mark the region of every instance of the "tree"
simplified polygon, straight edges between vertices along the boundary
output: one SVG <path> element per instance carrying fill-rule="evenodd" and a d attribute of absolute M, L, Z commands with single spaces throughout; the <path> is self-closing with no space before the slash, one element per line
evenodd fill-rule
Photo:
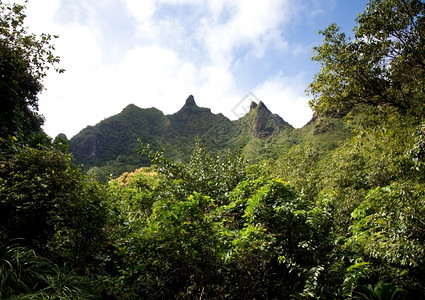
<path fill-rule="evenodd" d="M 53 54 L 54 46 L 51 42 L 56 37 L 49 34 L 42 34 L 38 36 L 28 33 L 24 24 L 25 16 L 24 12 L 25 6 L 16 4 L 7 4 L 0 2 L 0 104 L 1 108 L 0 113 L 0 151 L 5 152 L 13 146 L 27 144 L 35 133 L 39 133 L 44 120 L 37 112 L 38 108 L 38 95 L 43 89 L 43 80 L 49 69 L 59 63 L 59 57 Z M 63 72 L 63 70 L 55 67 L 56 71 Z"/>
<path fill-rule="evenodd" d="M 218 208 L 218 217 L 226 230 L 222 229 L 223 241 L 226 249 L 225 260 L 228 271 L 226 281 L 226 292 L 236 299 L 240 295 L 244 295 L 248 298 L 263 299 L 314 297 L 324 294 L 327 276 L 325 269 L 328 264 L 329 254 L 332 248 L 330 237 L 330 217 L 323 206 L 310 209 L 304 200 L 291 185 L 277 179 L 259 178 L 255 180 L 242 181 L 229 195 L 229 204 Z"/>
<path fill-rule="evenodd" d="M 226 203 L 229 192 L 233 190 L 239 183 L 246 178 L 246 170 L 247 164 L 241 152 L 233 155 L 228 151 L 224 158 L 217 155 L 212 157 L 206 150 L 198 138 L 191 156 L 186 164 L 172 162 L 165 158 L 163 151 L 153 152 L 149 144 L 141 144 L 140 153 L 148 156 L 151 161 L 156 167 L 158 172 L 164 174 L 170 183 L 174 185 L 174 193 L 180 197 L 187 197 L 194 192 L 209 196 L 221 204 Z"/>
<path fill-rule="evenodd" d="M 336 24 L 332 24 L 326 29 L 320 32 L 324 38 L 323 45 L 314 48 L 313 60 L 320 62 L 322 66 L 307 90 L 313 97 L 309 104 L 318 112 L 365 112 L 369 111 L 375 114 L 379 112 L 397 112 L 417 118 L 422 118 L 425 112 L 425 104 L 423 96 L 425 89 L 425 2 L 418 0 L 371 0 L 368 4 L 366 9 L 356 20 L 358 25 L 354 30 L 354 40 L 348 39 Z"/>
<path fill-rule="evenodd" d="M 0 165 L 0 243 L 17 243 L 32 248 L 45 257 L 51 258 L 58 262 L 71 261 L 75 267 L 87 267 L 89 263 L 94 263 L 94 257 L 99 251 L 105 240 L 103 230 L 107 217 L 105 203 L 107 196 L 104 189 L 97 183 L 72 164 L 70 155 L 48 149 L 34 149 L 27 147 L 7 161 Z"/>
<path fill-rule="evenodd" d="M 215 204 L 210 197 L 195 193 L 185 199 L 162 199 L 154 203 L 152 215 L 149 217 L 146 228 L 135 228 L 118 247 L 119 253 L 122 257 L 123 265 L 120 278 L 124 280 L 123 289 L 127 294 L 136 293 L 133 298 L 166 299 L 174 298 L 179 299 L 217 299 L 221 285 L 222 287 L 221 252 L 221 245 L 219 238 L 217 226 L 209 212 L 214 210 Z"/>
<path fill-rule="evenodd" d="M 423 297 L 424 285 L 424 263 L 425 249 L 424 245 L 425 237 L 425 223 L 424 219 L 425 205 L 425 188 L 423 184 L 418 184 L 412 181 L 400 181 L 384 187 L 378 187 L 370 191 L 361 205 L 356 208 L 352 214 L 353 224 L 350 228 L 350 235 L 345 245 L 366 261 L 370 261 L 370 268 L 374 268 L 374 272 L 380 280 L 393 282 L 402 287 L 408 295 L 410 299 Z"/>

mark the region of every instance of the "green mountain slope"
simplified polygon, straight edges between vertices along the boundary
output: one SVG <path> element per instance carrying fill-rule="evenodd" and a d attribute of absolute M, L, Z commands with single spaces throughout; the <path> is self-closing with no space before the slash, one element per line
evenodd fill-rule
<path fill-rule="evenodd" d="M 172 137 L 174 134 L 167 117 L 160 111 L 154 108 L 142 109 L 133 105 L 129 105 L 120 113 L 102 121 L 95 126 L 88 126 L 70 140 L 70 151 L 73 155 L 76 163 L 83 164 L 85 169 L 95 166 L 103 167 L 109 163 L 124 168 L 125 170 L 141 163 L 147 164 L 147 161 L 143 162 L 141 157 L 136 152 L 138 145 L 138 138 L 142 138 L 146 143 L 150 143 L 155 146 L 163 145 L 166 138 Z"/>
<path fill-rule="evenodd" d="M 189 156 L 195 143 L 195 138 L 199 137 L 209 151 L 220 152 L 226 149 L 236 150 L 239 144 L 233 140 L 238 136 L 238 129 L 234 123 L 221 114 L 213 114 L 210 109 L 198 107 L 195 102 L 193 96 L 189 96 L 184 106 L 177 113 L 167 116 L 155 108 L 143 109 L 133 105 L 129 105 L 120 113 L 104 120 L 94 126 L 90 126 L 84 129 L 70 140 L 70 151 L 73 155 L 75 163 L 82 164 L 85 170 L 95 167 L 101 168 L 102 175 L 108 174 L 119 175 L 125 171 L 131 171 L 141 166 L 149 165 L 149 161 L 136 152 L 139 146 L 138 138 L 144 143 L 149 143 L 156 150 L 163 149 L 166 156 L 173 160 L 183 160 Z"/>
<path fill-rule="evenodd" d="M 276 114 L 272 114 L 272 113 L 265 105 L 261 100 L 258 105 L 254 102 L 251 103 L 250 110 L 247 114 L 235 122 L 240 129 L 246 133 L 251 136 L 257 138 L 268 138 L 279 133 L 284 129 L 293 129 L 293 127 Z"/>
<path fill-rule="evenodd" d="M 249 112 L 244 116 L 234 122 L 238 128 L 240 133 L 239 137 L 239 143 L 243 148 L 245 156 L 252 162 L 256 162 L 267 158 L 276 157 L 280 150 L 285 151 L 287 147 L 286 146 L 291 144 L 289 141 L 294 128 L 280 117 L 269 110 L 261 100 L 258 105 L 254 102 L 251 103 Z"/>
<path fill-rule="evenodd" d="M 308 140 L 327 145 L 329 140 L 335 140 L 344 139 L 349 133 L 344 129 L 342 120 L 320 117 L 316 117 L 309 123 L 301 129 L 295 129 L 278 115 L 272 113 L 263 102 L 257 104 L 253 102 L 249 112 L 238 120 L 232 121 L 221 114 L 213 114 L 210 109 L 198 107 L 192 95 L 187 98 L 183 107 L 176 114 L 166 115 L 154 108 L 143 109 L 131 104 L 118 114 L 108 118 L 93 126 L 88 126 L 70 140 L 70 150 L 76 163 L 81 164 L 86 171 L 92 169 L 104 177 L 110 174 L 117 176 L 126 171 L 131 171 L 142 166 L 151 164 L 147 159 L 136 152 L 139 146 L 138 138 L 144 143 L 148 143 L 156 150 L 163 149 L 165 156 L 174 161 L 184 161 L 192 151 L 196 138 L 199 138 L 207 150 L 213 153 L 222 153 L 227 150 L 238 151 L 241 147 L 246 158 L 251 162 L 256 162 L 270 158 L 275 159 L 295 145 Z"/>
<path fill-rule="evenodd" d="M 179 111 L 172 115 L 167 116 L 173 129 L 177 134 L 172 141 L 173 148 L 178 147 L 183 155 L 182 155 L 181 159 L 188 157 L 192 151 L 196 137 L 198 137 L 209 151 L 218 152 L 224 149 L 234 149 L 236 145 L 233 140 L 238 134 L 236 126 L 227 118 L 221 114 L 213 114 L 210 109 L 198 107 L 195 102 L 193 96 L 189 96 L 184 106 Z"/>

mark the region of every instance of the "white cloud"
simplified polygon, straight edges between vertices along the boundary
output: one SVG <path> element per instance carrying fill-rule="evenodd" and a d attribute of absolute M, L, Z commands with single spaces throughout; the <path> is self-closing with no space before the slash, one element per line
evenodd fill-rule
<path fill-rule="evenodd" d="M 147 46 L 129 50 L 119 65 L 115 75 L 120 92 L 122 98 L 129 99 L 134 103 L 142 107 L 149 107 L 153 106 L 162 110 L 166 113 L 172 113 L 180 107 L 190 91 L 185 91 L 194 87 L 197 79 L 195 67 L 190 63 L 180 60 L 174 51 L 156 46 Z M 175 101 L 181 101 L 176 103 Z"/>
<path fill-rule="evenodd" d="M 43 0 L 43 5 L 40 5 L 40 3 L 35 1 L 29 1 L 27 5 L 27 15 L 26 24 L 31 30 L 31 31 L 39 33 L 44 32 L 49 32 L 53 29 L 55 29 L 51 27 L 51 20 L 53 20 L 56 13 L 58 9 L 60 4 L 60 0 Z"/>
<path fill-rule="evenodd" d="M 248 0 L 169 0 L 147 1 L 123 0 L 126 4 L 127 10 L 136 20 L 138 32 L 137 38 L 157 44 L 167 45 L 178 51 L 186 44 L 201 46 L 207 59 L 212 63 L 227 66 L 232 63 L 233 52 L 242 49 L 254 48 L 248 51 L 250 55 L 263 56 L 267 47 L 286 48 L 286 42 L 282 38 L 281 28 L 292 18 L 295 4 L 289 0 L 266 0 L 262 1 Z M 183 16 L 179 13 L 163 16 L 154 14 L 166 6 L 171 11 L 178 12 L 178 5 L 188 5 L 187 9 L 191 13 Z M 185 24 L 186 19 L 190 20 L 191 24 Z"/>
<path fill-rule="evenodd" d="M 137 21 L 137 22 L 142 23 L 150 19 L 154 13 L 156 8 L 156 1 L 154 0 L 123 0 L 129 14 L 134 17 Z"/>
<path fill-rule="evenodd" d="M 131 102 L 141 107 L 156 107 L 168 114 L 173 113 L 181 107 L 189 94 L 193 94 L 198 105 L 211 108 L 214 113 L 220 112 L 233 119 L 231 110 L 247 92 L 238 87 L 231 68 L 245 59 L 243 55 L 264 56 L 268 47 L 288 50 L 288 44 L 282 37 L 282 30 L 292 17 L 292 7 L 295 2 L 289 0 L 239 1 L 223 0 L 108 0 L 104 9 L 120 5 L 127 16 L 115 15 L 121 19 L 114 20 L 114 25 L 122 23 L 122 33 L 125 37 L 125 47 L 120 51 L 108 52 L 112 42 L 122 41 L 122 36 L 116 37 L 103 25 L 108 21 L 94 0 L 74 1 L 75 9 L 67 20 L 58 18 L 65 14 L 62 0 L 45 0 L 41 2 L 30 1 L 28 5 L 29 27 L 35 32 L 47 32 L 61 35 L 56 42 L 57 54 L 61 56 L 61 67 L 67 69 L 63 75 L 51 74 L 44 83 L 47 88 L 40 97 L 40 112 L 46 116 L 45 130 L 52 136 L 62 132 L 71 137 L 86 126 L 95 124 L 103 119 L 119 112 Z M 273 112 L 277 113 L 294 126 L 303 126 L 311 116 L 303 91 L 305 87 L 301 78 L 292 79 L 279 74 L 259 85 L 254 91 Z M 169 14 L 165 17 L 157 14 L 164 5 L 172 5 L 177 8 L 182 4 L 190 6 L 194 15 Z M 118 53 L 118 56 L 110 57 L 111 53 Z M 182 18 L 190 18 L 187 24 Z M 293 117 L 299 113 L 304 117 Z M 237 56 L 242 49 L 244 54 Z"/>
<path fill-rule="evenodd" d="M 259 56 L 264 55 L 264 49 L 274 43 L 277 45 L 283 45 L 280 33 L 280 27 L 289 21 L 291 16 L 290 11 L 290 1 L 269 0 L 265 1 L 240 1 L 225 2 L 221 0 L 218 5 L 210 5 L 212 20 L 204 19 L 202 24 L 200 36 L 203 36 L 207 48 L 214 63 L 225 63 L 231 61 L 232 55 L 232 51 L 241 47 L 254 47 L 254 53 Z M 219 16 L 226 13 L 228 17 L 222 23 Z"/>

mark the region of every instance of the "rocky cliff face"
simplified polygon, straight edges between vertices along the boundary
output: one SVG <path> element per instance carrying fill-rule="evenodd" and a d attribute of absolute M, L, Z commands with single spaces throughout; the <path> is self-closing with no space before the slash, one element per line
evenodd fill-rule
<path fill-rule="evenodd" d="M 250 111 L 244 116 L 235 122 L 242 132 L 255 138 L 260 139 L 266 139 L 278 134 L 285 129 L 294 129 L 291 125 L 283 120 L 280 116 L 271 112 L 261 100 L 259 103 L 251 102 Z"/>

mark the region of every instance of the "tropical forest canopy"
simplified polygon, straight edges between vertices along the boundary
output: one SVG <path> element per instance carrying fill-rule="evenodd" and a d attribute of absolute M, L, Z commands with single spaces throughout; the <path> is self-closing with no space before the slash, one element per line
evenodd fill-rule
<path fill-rule="evenodd" d="M 184 159 L 172 160 L 166 151 L 173 139 L 163 135 L 164 148 L 141 141 L 138 147 L 138 157 L 150 164 L 105 182 L 74 163 L 65 137 L 50 138 L 42 131 L 43 118 L 37 113 L 38 99 L 48 68 L 57 68 L 59 60 L 54 54 L 53 36 L 28 34 L 25 24 L 25 6 L 0 2 L 0 97 L 0 299 L 300 299 L 308 298 L 341 299 L 425 299 L 425 44 L 425 2 L 418 0 L 372 0 L 358 17 L 353 38 L 348 38 L 335 23 L 320 32 L 324 42 L 313 49 L 313 58 L 321 67 L 308 89 L 315 114 L 313 120 L 295 135 L 285 133 L 285 139 L 276 138 L 284 131 L 271 113 L 256 123 L 258 113 L 222 130 L 242 130 L 242 148 L 211 152 L 213 135 L 207 135 L 207 141 L 188 134 L 183 138 L 191 139 L 191 154 Z M 180 126 L 179 115 L 157 121 L 166 128 L 169 121 Z M 243 128 L 276 128 L 276 132 L 253 130 L 259 135 L 249 135 Z"/>

